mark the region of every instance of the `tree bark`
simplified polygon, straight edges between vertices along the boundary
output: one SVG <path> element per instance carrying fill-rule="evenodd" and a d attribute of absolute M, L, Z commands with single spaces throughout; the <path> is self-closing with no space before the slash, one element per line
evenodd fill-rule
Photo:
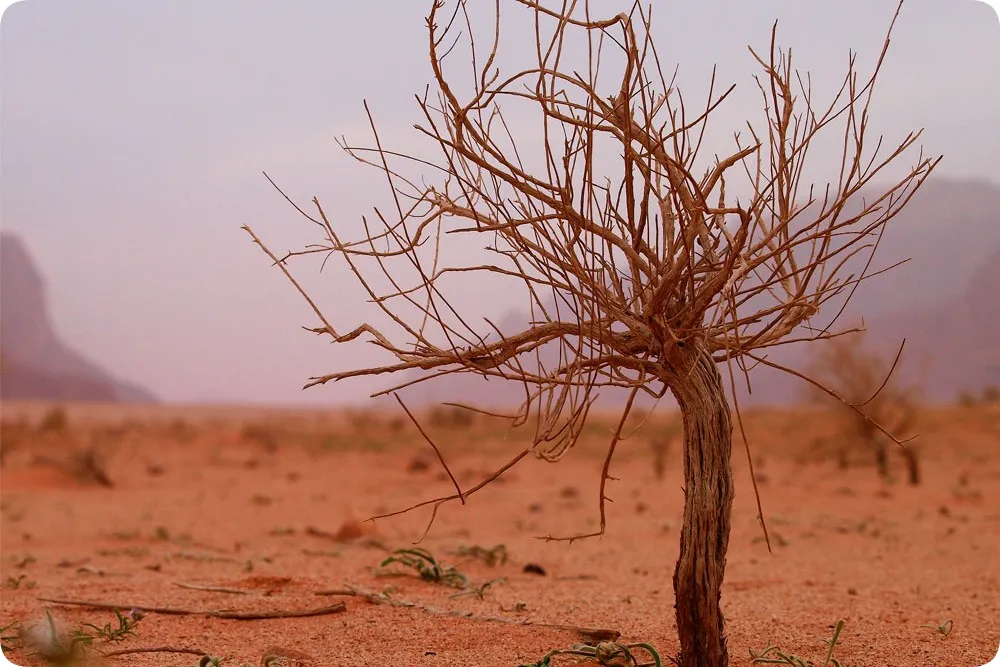
<path fill-rule="evenodd" d="M 682 357 L 684 363 L 676 365 L 668 386 L 677 400 L 683 417 L 685 492 L 684 518 L 680 544 L 680 552 L 674 575 L 676 617 L 681 649 L 679 667 L 727 667 L 728 655 L 720 602 L 731 523 L 731 515 L 734 492 L 731 467 L 732 421 L 720 374 L 714 362 L 704 351 L 695 350 Z"/>

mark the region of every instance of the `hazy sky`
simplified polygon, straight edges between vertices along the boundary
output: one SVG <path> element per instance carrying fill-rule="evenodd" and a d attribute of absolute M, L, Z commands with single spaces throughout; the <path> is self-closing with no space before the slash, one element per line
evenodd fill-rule
<path fill-rule="evenodd" d="M 334 1 L 330 0 L 173 0 L 169 2 L 24 0 L 7 10 L 2 20 L 2 226 L 23 236 L 46 274 L 54 322 L 72 345 L 121 377 L 141 382 L 165 399 L 175 401 L 328 402 L 362 397 L 373 385 L 362 382 L 300 391 L 306 378 L 370 360 L 370 345 L 332 346 L 299 328 L 318 324 L 306 305 L 239 228 L 248 223 L 280 252 L 320 239 L 260 175 L 264 169 L 297 201 L 318 196 L 346 236 L 358 236 L 360 213 L 389 202 L 377 174 L 347 159 L 333 141 L 339 135 L 367 144 L 369 136 L 362 100 L 367 99 L 383 134 L 394 147 L 420 147 L 411 125 L 421 119 L 413 99 L 429 79 L 424 18 L 431 0 Z M 908 0 L 903 10 L 876 97 L 876 129 L 898 139 L 907 129 L 923 127 L 926 150 L 946 155 L 939 173 L 1000 180 L 1000 21 L 988 5 L 970 0 Z M 668 69 L 679 63 L 681 89 L 696 101 L 713 64 L 719 64 L 719 81 L 738 84 L 733 102 L 721 110 L 716 140 L 728 139 L 744 118 L 760 118 L 748 45 L 766 51 L 772 22 L 779 19 L 779 43 L 794 48 L 796 66 L 810 70 L 819 86 L 840 80 L 852 47 L 864 73 L 873 63 L 896 3 L 892 1 L 655 1 L 655 33 Z M 299 269 L 336 326 L 353 329 L 364 309 L 361 295 L 341 270 L 319 275 L 311 264 Z M 457 287 L 457 303 L 495 317 L 519 306 L 509 294 L 467 281 Z M 507 48 L 530 47 L 531 34 L 508 34 Z M 608 0 L 593 5 L 609 15 L 628 5 Z"/>

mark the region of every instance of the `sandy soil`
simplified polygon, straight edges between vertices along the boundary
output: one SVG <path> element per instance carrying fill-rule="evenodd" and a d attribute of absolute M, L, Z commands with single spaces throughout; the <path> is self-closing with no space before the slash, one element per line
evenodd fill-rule
<path fill-rule="evenodd" d="M 427 525 L 428 509 L 364 525 L 357 520 L 451 492 L 452 484 L 426 444 L 412 428 L 357 417 L 238 410 L 128 409 L 73 406 L 65 429 L 7 431 L 3 442 L 0 625 L 37 623 L 48 609 L 64 628 L 115 621 L 112 612 L 42 602 L 40 598 L 74 599 L 119 605 L 243 611 L 308 610 L 344 602 L 346 611 L 305 618 L 242 620 L 150 613 L 139 622 L 134 635 L 100 650 L 171 646 L 227 657 L 225 665 L 259 665 L 265 653 L 286 654 L 291 664 L 329 667 L 363 665 L 519 665 L 582 639 L 570 630 L 431 614 L 423 609 L 377 605 L 356 596 L 316 596 L 319 591 L 355 586 L 435 608 L 517 620 L 618 630 L 623 641 L 652 643 L 666 659 L 678 652 L 671 583 L 682 510 L 680 456 L 675 445 L 662 480 L 655 479 L 648 442 L 638 436 L 624 445 L 613 467 L 606 535 L 572 543 L 536 539 L 596 529 L 601 430 L 557 465 L 530 458 L 467 502 L 444 505 L 422 546 L 464 573 L 475 586 L 502 577 L 479 597 L 407 576 L 380 576 L 379 563 L 394 549 L 413 545 Z M 732 665 L 751 665 L 750 651 L 772 646 L 822 662 L 835 622 L 846 621 L 835 655 L 845 667 L 912 665 L 974 666 L 993 659 L 1000 636 L 1000 410 L 984 408 L 936 412 L 920 427 L 924 480 L 919 486 L 879 481 L 872 466 L 840 469 L 833 460 L 808 461 L 811 434 L 823 419 L 795 413 L 750 415 L 748 424 L 773 551 L 763 541 L 742 443 L 735 450 L 737 496 L 723 599 Z M 468 488 L 517 452 L 518 445 L 486 427 L 432 429 L 462 487 Z M 131 654 L 109 662 L 136 665 L 197 665 L 197 655 Z M 454 553 L 461 547 L 505 545 L 510 560 L 494 567 Z M 91 448 L 113 486 L 98 485 L 75 453 Z M 4 420 L 39 421 L 47 407 L 4 405 Z M 20 648 L 6 654 L 17 665 L 43 664 Z M 523 571 L 527 562 L 542 565 L 544 576 Z M 178 585 L 234 588 L 228 593 Z"/>

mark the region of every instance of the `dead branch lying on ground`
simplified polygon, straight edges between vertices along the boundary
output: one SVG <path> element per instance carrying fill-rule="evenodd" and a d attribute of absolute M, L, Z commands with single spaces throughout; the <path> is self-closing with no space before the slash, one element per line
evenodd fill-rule
<path fill-rule="evenodd" d="M 214 618 L 233 620 L 262 620 L 284 618 L 297 618 L 318 616 L 346 612 L 346 606 L 342 603 L 329 606 L 305 610 L 284 610 L 253 612 L 238 612 L 222 610 L 201 610 L 167 607 L 151 607 L 133 604 L 116 604 L 83 600 L 48 598 L 38 597 L 39 601 L 66 606 L 72 606 L 115 611 L 136 609 L 143 612 L 166 615 L 196 615 Z"/>
<path fill-rule="evenodd" d="M 590 642 L 617 641 L 621 635 L 620 631 L 606 629 L 590 628 L 571 625 L 536 622 L 529 619 L 513 619 L 504 617 L 486 616 L 464 611 L 443 609 L 411 601 L 396 599 L 385 594 L 353 586 L 349 586 L 343 589 L 318 590 L 314 594 L 318 596 L 353 596 L 360 597 L 374 604 L 382 604 L 404 608 L 415 608 L 434 615 L 447 616 L 485 622 L 494 622 L 543 628 L 571 632 Z"/>
<path fill-rule="evenodd" d="M 227 587 L 197 584 L 182 582 L 174 582 L 174 586 L 181 588 L 209 592 L 213 592 L 240 595 L 248 595 L 251 591 L 240 589 Z"/>

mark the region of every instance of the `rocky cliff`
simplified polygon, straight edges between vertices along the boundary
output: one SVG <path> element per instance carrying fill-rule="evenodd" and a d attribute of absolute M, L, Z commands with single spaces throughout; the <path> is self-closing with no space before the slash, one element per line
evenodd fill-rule
<path fill-rule="evenodd" d="M 50 314 L 43 275 L 20 238 L 3 232 L 0 236 L 0 353 L 3 357 L 0 372 L 0 398 L 7 400 L 54 400 L 77 401 L 154 402 L 156 398 L 143 387 L 119 380 L 68 346 L 55 331 Z"/>

